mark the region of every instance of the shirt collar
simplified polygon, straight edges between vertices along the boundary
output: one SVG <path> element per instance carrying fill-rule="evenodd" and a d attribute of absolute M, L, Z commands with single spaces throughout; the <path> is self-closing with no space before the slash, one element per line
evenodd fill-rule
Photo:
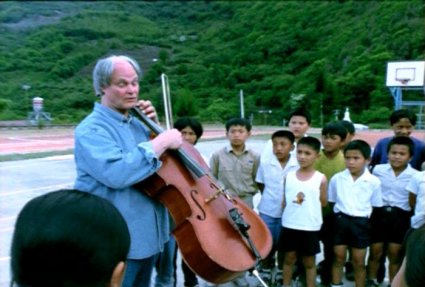
<path fill-rule="evenodd" d="M 406 167 L 400 174 L 407 173 L 408 173 L 413 169 L 410 164 L 409 162 Z M 391 163 L 388 163 L 384 164 L 384 166 L 385 170 L 389 172 L 393 172 L 393 170 L 390 164 Z"/>
<path fill-rule="evenodd" d="M 365 168 L 363 174 L 355 181 L 369 181 L 372 176 L 372 175 L 366 167 Z M 344 171 L 346 177 L 350 177 L 348 178 L 352 179 L 352 176 L 348 169 L 346 168 Z"/>
<path fill-rule="evenodd" d="M 94 111 L 98 112 L 99 113 L 115 120 L 119 123 L 130 123 L 134 117 L 133 116 L 129 114 L 128 117 L 127 117 L 120 113 L 108 107 L 97 102 L 95 102 Z"/>
<path fill-rule="evenodd" d="M 233 150 L 232 146 L 230 144 L 226 146 L 226 152 L 230 153 L 230 152 L 234 153 Z M 242 153 L 244 153 L 248 152 L 247 147 L 245 144 L 244 149 Z"/>

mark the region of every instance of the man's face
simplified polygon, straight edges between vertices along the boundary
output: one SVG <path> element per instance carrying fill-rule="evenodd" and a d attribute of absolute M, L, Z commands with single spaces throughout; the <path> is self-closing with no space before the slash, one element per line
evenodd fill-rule
<path fill-rule="evenodd" d="M 131 64 L 124 60 L 116 59 L 114 66 L 114 71 L 111 78 L 111 82 L 109 86 L 103 88 L 102 90 L 104 94 L 102 96 L 102 104 L 123 114 L 127 115 L 128 111 L 135 106 L 138 100 L 139 86 L 139 81 L 137 73 L 134 69 Z"/>
<path fill-rule="evenodd" d="M 309 125 L 305 117 L 301 116 L 292 116 L 289 122 L 288 126 L 290 130 L 294 135 L 296 140 L 298 140 L 303 137 L 306 133 L 309 127 Z"/>
<path fill-rule="evenodd" d="M 401 119 L 392 125 L 393 133 L 394 131 L 395 136 L 410 136 L 411 133 L 414 127 L 408 118 L 403 118 Z"/>

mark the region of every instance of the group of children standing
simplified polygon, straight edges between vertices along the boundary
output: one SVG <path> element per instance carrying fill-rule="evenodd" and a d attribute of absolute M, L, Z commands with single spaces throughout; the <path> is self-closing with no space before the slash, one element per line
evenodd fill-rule
<path fill-rule="evenodd" d="M 262 195 L 258 207 L 259 214 L 269 228 L 273 239 L 273 252 L 264 260 L 262 273 L 265 279 L 269 279 L 270 269 L 275 267 L 275 253 L 278 253 L 278 268 L 282 268 L 283 286 L 291 286 L 294 275 L 293 271 L 296 264 L 304 276 L 306 286 L 316 286 L 317 267 L 315 257 L 320 251 L 320 240 L 323 245 L 324 260 L 320 265 L 321 284 L 325 286 L 342 286 L 343 271 L 348 252 L 354 271 L 355 286 L 378 286 L 377 277 L 378 268 L 387 253 L 389 261 L 389 277 L 391 282 L 400 267 L 403 257 L 403 243 L 409 228 L 420 228 L 425 222 L 425 173 L 419 171 L 425 159 L 425 144 L 410 136 L 416 122 L 416 116 L 408 110 L 398 110 L 391 115 L 390 122 L 394 132 L 394 136 L 380 140 L 373 153 L 368 143 L 360 139 L 352 140 L 355 131 L 352 124 L 344 121 L 329 123 L 321 131 L 321 140 L 305 135 L 311 123 L 311 117 L 307 110 L 300 109 L 291 113 L 289 121 L 289 131 L 281 130 L 274 133 L 260 156 L 246 147 L 245 142 L 249 138 L 251 126 L 248 120 L 234 119 L 227 122 L 226 130 L 230 145 L 212 155 L 210 166 L 212 173 L 226 188 L 232 194 L 238 196 L 253 208 L 252 198 L 258 187 Z M 248 286 L 247 282 L 241 279 L 235 282 L 239 286 Z M 369 253 L 367 268 L 365 263 L 368 247 Z"/>

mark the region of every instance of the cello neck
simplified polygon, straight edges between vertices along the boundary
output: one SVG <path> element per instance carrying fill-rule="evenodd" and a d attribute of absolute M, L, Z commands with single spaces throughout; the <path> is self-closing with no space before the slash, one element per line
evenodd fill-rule
<path fill-rule="evenodd" d="M 207 174 L 207 172 L 191 157 L 181 148 L 178 149 L 174 151 L 182 161 L 185 166 L 198 178 Z M 151 131 L 158 135 L 159 134 L 165 131 L 164 130 L 164 129 L 147 116 L 138 108 L 133 108 L 132 111 Z M 169 151 L 173 152 L 173 150 Z"/>
<path fill-rule="evenodd" d="M 138 108 L 136 107 L 135 107 L 130 110 L 153 132 L 158 135 L 164 131 L 164 129 L 157 124 Z"/>

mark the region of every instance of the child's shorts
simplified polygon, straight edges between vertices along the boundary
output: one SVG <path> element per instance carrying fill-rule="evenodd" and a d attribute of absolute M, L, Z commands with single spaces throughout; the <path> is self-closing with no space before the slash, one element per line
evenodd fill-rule
<path fill-rule="evenodd" d="M 371 243 L 391 243 L 402 244 L 407 231 L 410 226 L 410 221 L 411 213 L 402 209 L 395 207 L 387 206 L 379 208 L 374 208 L 370 221 L 371 225 Z"/>
<path fill-rule="evenodd" d="M 308 231 L 291 229 L 283 227 L 280 234 L 279 245 L 279 249 L 285 252 L 296 251 L 299 256 L 314 256 L 320 252 L 319 235 L 319 231 Z"/>
<path fill-rule="evenodd" d="M 370 219 L 367 217 L 356 217 L 347 215 L 343 213 L 336 213 L 335 216 L 334 241 L 334 245 L 346 245 L 354 248 L 363 249 L 367 248 L 370 244 Z"/>

